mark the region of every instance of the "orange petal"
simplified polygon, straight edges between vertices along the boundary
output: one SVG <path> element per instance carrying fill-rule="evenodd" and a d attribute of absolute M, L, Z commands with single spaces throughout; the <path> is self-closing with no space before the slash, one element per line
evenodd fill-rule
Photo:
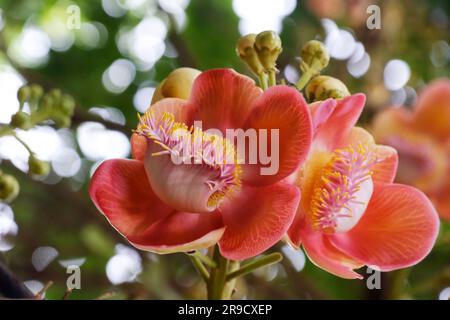
<path fill-rule="evenodd" d="M 248 119 L 243 128 L 257 131 L 257 148 L 246 148 L 246 163 L 243 167 L 243 182 L 252 185 L 267 185 L 283 179 L 292 173 L 305 160 L 310 148 L 312 136 L 312 124 L 307 105 L 302 95 L 295 89 L 285 86 L 274 86 L 265 91 L 257 100 Z M 270 164 L 250 164 L 249 156 L 261 160 L 261 151 L 264 155 L 269 155 Z"/>
<path fill-rule="evenodd" d="M 223 232 L 223 223 L 219 214 L 204 215 L 192 213 L 177 212 L 163 203 L 152 190 L 146 178 L 144 167 L 142 162 L 134 160 L 116 159 L 103 162 L 97 169 L 92 178 L 89 190 L 90 197 L 99 210 L 103 213 L 113 227 L 134 245 L 139 248 L 160 253 L 187 251 L 208 247 L 218 241 Z"/>
<path fill-rule="evenodd" d="M 362 262 L 367 265 L 375 267 L 382 271 L 389 271 L 414 265 L 420 261 L 430 252 L 438 234 L 439 222 L 437 214 L 428 198 L 421 192 L 409 186 L 396 184 L 377 184 L 365 214 L 354 228 L 344 234 L 335 234 L 329 238 L 333 244 L 348 255 Z"/>
<path fill-rule="evenodd" d="M 196 120 L 202 120 L 202 127 L 204 130 L 212 128 L 222 130 L 223 134 L 226 128 L 242 128 L 242 125 L 249 114 L 254 100 L 262 93 L 261 89 L 256 86 L 253 80 L 246 76 L 239 74 L 231 69 L 214 69 L 202 73 L 197 78 L 194 83 L 189 101 L 193 111 L 190 118 L 191 123 Z"/>
<path fill-rule="evenodd" d="M 450 79 L 439 79 L 428 85 L 419 95 L 418 101 L 414 110 L 414 122 L 415 126 L 424 132 L 431 134 L 440 140 L 444 140 L 450 136 Z"/>
<path fill-rule="evenodd" d="M 294 217 L 299 202 L 300 194 L 298 188 L 292 185 L 280 182 L 266 187 L 258 188 L 248 187 L 244 186 L 242 190 L 236 198 L 231 199 L 221 207 L 223 220 L 226 227 L 224 234 L 219 244 L 222 255 L 229 259 L 236 260 L 240 260 L 253 257 L 263 252 L 278 242 L 285 234 Z"/>
<path fill-rule="evenodd" d="M 327 100 L 320 104 L 314 105 L 311 112 L 312 112 L 315 123 L 319 124 L 316 129 L 316 133 L 313 142 L 314 147 L 322 149 L 331 150 L 344 147 L 346 140 L 352 129 L 355 125 L 364 107 L 365 101 L 365 96 L 362 94 L 356 94 L 336 101 L 336 105 L 331 113 L 329 109 L 334 106 Z"/>

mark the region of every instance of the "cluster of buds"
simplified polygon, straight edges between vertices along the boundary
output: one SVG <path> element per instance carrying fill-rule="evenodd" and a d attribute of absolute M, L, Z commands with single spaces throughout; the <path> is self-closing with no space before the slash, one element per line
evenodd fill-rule
<path fill-rule="evenodd" d="M 300 68 L 302 72 L 302 76 L 301 77 L 296 85 L 299 90 L 305 89 L 305 95 L 309 102 L 324 100 L 328 98 L 332 98 L 339 99 L 351 95 L 343 82 L 333 77 L 320 75 L 321 71 L 328 66 L 330 60 L 330 56 L 326 47 L 322 42 L 315 40 L 311 40 L 305 44 L 301 50 L 300 57 Z"/>
<path fill-rule="evenodd" d="M 19 128 L 23 130 L 27 130 L 44 121 L 51 120 L 59 127 L 69 127 L 71 123 L 71 118 L 74 112 L 75 102 L 72 96 L 63 93 L 58 89 L 54 89 L 47 93 L 44 92 L 41 86 L 34 84 L 30 85 L 25 85 L 18 90 L 18 98 L 20 105 L 19 111 L 13 115 L 10 124 L 14 128 Z M 28 103 L 30 107 L 30 114 L 26 113 L 22 110 L 25 103 Z"/>
<path fill-rule="evenodd" d="M 282 51 L 282 45 L 281 40 L 277 33 L 270 31 L 265 31 L 258 34 L 249 34 L 239 39 L 236 49 L 237 54 L 259 78 L 263 88 L 267 87 L 267 78 L 270 85 L 276 85 L 276 72 L 278 71 L 276 67 L 276 62 Z"/>
<path fill-rule="evenodd" d="M 34 152 L 30 148 L 17 134 L 16 129 L 28 130 L 39 124 L 50 121 L 60 128 L 71 126 L 71 118 L 74 112 L 75 106 L 75 101 L 72 96 L 63 93 L 58 89 L 53 89 L 46 94 L 41 86 L 34 84 L 22 86 L 18 91 L 17 96 L 20 104 L 19 111 L 12 116 L 9 125 L 0 126 L 0 137 L 9 135 L 15 138 L 26 148 L 29 153 L 28 164 L 29 168 L 28 173 L 34 176 L 44 176 L 48 174 L 50 170 L 49 163 L 38 159 Z M 15 177 L 9 174 L 5 174 L 0 169 L 0 202 L 11 202 L 17 197 L 20 187 Z M 29 105 L 29 112 L 23 111 L 25 104 Z"/>

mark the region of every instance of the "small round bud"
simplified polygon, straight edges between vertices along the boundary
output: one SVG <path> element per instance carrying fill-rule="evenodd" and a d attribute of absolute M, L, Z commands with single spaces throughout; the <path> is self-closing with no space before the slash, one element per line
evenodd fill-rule
<path fill-rule="evenodd" d="M 309 83 L 305 89 L 305 93 L 307 98 L 309 102 L 325 100 L 329 98 L 339 99 L 351 95 L 344 83 L 338 79 L 328 76 L 315 76 Z"/>
<path fill-rule="evenodd" d="M 17 97 L 20 103 L 22 104 L 29 100 L 30 99 L 31 91 L 30 87 L 26 85 L 19 88 L 19 89 L 17 93 Z"/>
<path fill-rule="evenodd" d="M 60 107 L 62 112 L 66 115 L 68 116 L 72 116 L 74 112 L 75 106 L 75 101 L 73 97 L 69 95 L 65 94 L 64 94 L 61 99 L 61 103 Z"/>
<path fill-rule="evenodd" d="M 185 68 L 179 68 L 174 70 L 168 75 L 166 79 L 162 81 L 155 91 L 152 99 L 151 104 L 153 104 L 160 100 L 164 98 L 173 98 L 188 99 L 190 95 L 192 86 L 194 81 L 201 72 L 197 69 L 189 68 L 183 67 Z"/>
<path fill-rule="evenodd" d="M 55 99 L 49 94 L 45 94 L 42 98 L 39 104 L 39 107 L 44 110 L 51 110 L 55 105 Z"/>
<path fill-rule="evenodd" d="M 14 176 L 8 174 L 4 174 L 0 173 L 0 201 L 8 203 L 13 201 L 18 195 L 20 190 L 20 187 L 18 182 Z"/>
<path fill-rule="evenodd" d="M 31 119 L 30 115 L 22 111 L 19 111 L 13 115 L 11 119 L 10 125 L 14 128 L 19 128 L 25 130 L 29 130 L 32 126 Z"/>
<path fill-rule="evenodd" d="M 236 52 L 239 57 L 243 60 L 256 75 L 260 75 L 264 72 L 264 68 L 259 60 L 258 56 L 255 50 L 254 45 L 256 37 L 256 34 L 248 34 L 248 35 L 241 37 L 238 42 L 236 48 Z"/>
<path fill-rule="evenodd" d="M 43 176 L 48 174 L 50 170 L 50 166 L 49 163 L 44 161 L 40 160 L 33 155 L 30 155 L 28 161 L 29 169 L 29 173 L 34 175 Z"/>
<path fill-rule="evenodd" d="M 54 116 L 53 115 L 52 119 L 55 123 L 58 128 L 67 128 L 71 126 L 71 118 L 68 116 L 64 114 L 58 114 Z"/>
<path fill-rule="evenodd" d="M 33 83 L 30 87 L 30 99 L 34 101 L 36 101 L 42 97 L 43 93 L 43 89 L 40 85 L 34 84 Z"/>
<path fill-rule="evenodd" d="M 303 62 L 315 71 L 318 72 L 323 69 L 329 64 L 330 56 L 327 49 L 323 43 L 319 41 L 315 40 L 311 40 L 306 43 L 303 47 L 301 51 L 301 58 Z"/>
<path fill-rule="evenodd" d="M 62 91 L 59 89 L 52 89 L 48 94 L 52 97 L 57 104 L 61 101 L 62 95 Z"/>
<path fill-rule="evenodd" d="M 276 61 L 278 57 L 282 51 L 282 45 L 281 40 L 277 33 L 273 31 L 265 31 L 260 33 L 256 36 L 254 46 L 257 53 L 259 59 L 266 71 L 273 70 L 276 68 Z"/>

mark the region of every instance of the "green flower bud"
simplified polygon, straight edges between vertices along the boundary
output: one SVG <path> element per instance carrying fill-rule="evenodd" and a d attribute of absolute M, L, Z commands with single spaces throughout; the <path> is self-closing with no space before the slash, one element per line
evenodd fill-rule
<path fill-rule="evenodd" d="M 20 103 L 23 104 L 30 99 L 31 91 L 30 87 L 26 85 L 20 88 L 17 93 L 17 97 Z"/>
<path fill-rule="evenodd" d="M 248 35 L 241 37 L 238 42 L 236 48 L 236 52 L 239 57 L 243 60 L 256 75 L 260 75 L 264 72 L 264 68 L 259 60 L 259 59 L 254 47 L 256 36 L 256 34 L 248 34 Z"/>
<path fill-rule="evenodd" d="M 49 163 L 44 161 L 40 160 L 33 155 L 30 155 L 28 161 L 29 169 L 29 173 L 34 175 L 43 176 L 48 174 L 50 170 L 50 166 Z"/>
<path fill-rule="evenodd" d="M 56 104 L 57 104 L 61 101 L 62 97 L 62 91 L 59 89 L 52 89 L 48 94 L 53 98 Z"/>
<path fill-rule="evenodd" d="M 303 63 L 304 63 L 318 73 L 328 65 L 330 58 L 328 51 L 323 43 L 319 41 L 315 40 L 311 40 L 305 44 L 301 51 L 301 58 Z"/>
<path fill-rule="evenodd" d="M 44 110 L 51 110 L 55 105 L 55 100 L 53 96 L 49 94 L 45 94 L 42 98 L 39 104 L 40 108 Z"/>
<path fill-rule="evenodd" d="M 55 123 L 58 128 L 67 128 L 71 126 L 71 118 L 68 116 L 64 114 L 58 113 L 52 117 L 52 119 Z"/>
<path fill-rule="evenodd" d="M 13 128 L 19 128 L 25 130 L 29 130 L 32 126 L 31 119 L 30 115 L 22 111 L 19 111 L 13 115 L 10 123 Z"/>
<path fill-rule="evenodd" d="M 338 79 L 328 76 L 315 76 L 309 83 L 305 89 L 305 93 L 307 98 L 309 102 L 325 100 L 329 98 L 339 99 L 351 95 L 344 83 Z"/>
<path fill-rule="evenodd" d="M 7 202 L 7 203 L 11 202 L 18 196 L 20 189 L 19 183 L 18 182 L 14 176 L 6 174 L 2 174 L 0 171 L 0 201 Z"/>
<path fill-rule="evenodd" d="M 257 53 L 259 59 L 266 71 L 271 71 L 276 69 L 276 61 L 278 57 L 282 51 L 282 45 L 281 40 L 277 33 L 270 31 L 265 31 L 258 34 L 255 39 L 254 47 Z"/>
<path fill-rule="evenodd" d="M 75 106 L 75 101 L 73 97 L 65 94 L 65 95 L 62 96 L 60 108 L 63 113 L 68 116 L 72 116 L 74 112 Z"/>
<path fill-rule="evenodd" d="M 42 97 L 43 93 L 43 89 L 40 85 L 34 84 L 33 83 L 30 87 L 30 99 L 34 101 L 36 101 L 40 99 Z"/>

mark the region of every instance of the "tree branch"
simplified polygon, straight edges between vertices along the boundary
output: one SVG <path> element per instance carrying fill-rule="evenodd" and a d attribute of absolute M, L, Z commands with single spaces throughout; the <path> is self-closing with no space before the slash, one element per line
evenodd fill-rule
<path fill-rule="evenodd" d="M 32 299 L 35 297 L 10 270 L 0 261 L 0 294 L 7 298 L 18 299 Z"/>

